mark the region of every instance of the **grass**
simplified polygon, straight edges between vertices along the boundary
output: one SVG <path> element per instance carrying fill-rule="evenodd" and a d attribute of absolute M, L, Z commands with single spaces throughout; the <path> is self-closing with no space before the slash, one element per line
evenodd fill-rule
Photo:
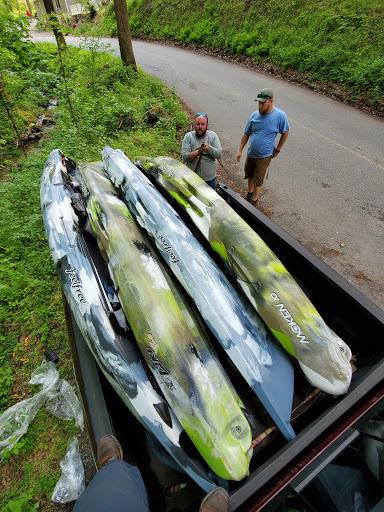
<path fill-rule="evenodd" d="M 59 148 L 74 161 L 93 161 L 101 159 L 100 152 L 104 145 L 121 148 L 131 159 L 140 154 L 152 156 L 163 154 L 179 156 L 181 138 L 187 129 L 188 119 L 174 93 L 141 72 L 137 74 L 123 66 L 120 59 L 112 57 L 107 48 L 99 48 L 97 41 L 88 40 L 82 48 L 67 48 L 64 59 L 71 101 L 76 115 L 75 121 L 70 113 L 55 45 L 39 44 L 40 60 L 46 65 L 45 73 L 51 87 L 45 88 L 41 74 L 33 85 L 33 74 L 18 71 L 17 80 L 25 86 L 19 86 L 18 102 L 13 106 L 20 132 L 25 132 L 41 107 L 51 97 L 58 97 L 55 128 L 47 132 L 32 152 L 26 152 L 24 147 L 14 147 L 15 134 L 4 112 L 0 112 L 0 124 L 2 132 L 0 178 L 0 305 L 0 414 L 15 403 L 34 395 L 39 390 L 28 384 L 32 371 L 36 369 L 44 358 L 44 348 L 51 348 L 59 357 L 58 370 L 61 377 L 75 385 L 67 335 L 60 286 L 50 254 L 42 221 L 39 192 L 41 174 L 48 155 L 54 148 Z M 61 473 L 59 464 L 65 453 L 68 438 L 80 433 L 73 421 L 66 422 L 51 415 L 43 406 L 25 434 L 1 463 L 0 489 L 0 509 L 6 511 L 44 510 L 48 512 L 62 510 L 62 506 L 52 503 L 50 497 Z M 33 96 L 24 91 L 26 83 L 37 91 Z M 14 85 L 9 75 L 7 85 Z M 21 110 L 29 115 L 21 115 Z"/>

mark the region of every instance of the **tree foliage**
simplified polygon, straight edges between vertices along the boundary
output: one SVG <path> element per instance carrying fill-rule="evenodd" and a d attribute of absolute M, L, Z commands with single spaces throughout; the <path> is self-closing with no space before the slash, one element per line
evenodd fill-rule
<path fill-rule="evenodd" d="M 272 64 L 287 72 L 299 73 L 301 80 L 311 84 L 324 82 L 349 91 L 352 99 L 364 96 L 364 101 L 371 102 L 376 98 L 384 112 L 384 72 L 383 59 L 384 37 L 384 4 L 382 0 L 321 0 L 240 0 L 215 0 L 199 3 L 187 0 L 181 3 L 177 0 L 129 0 L 128 4 L 132 36 L 136 37 L 175 41 L 182 44 L 197 45 L 239 56 L 255 62 Z M 106 26 L 112 21 L 107 19 Z"/>
<path fill-rule="evenodd" d="M 29 23 L 25 16 L 14 16 L 11 11 L 7 11 L 0 16 L 0 108 L 5 114 L 16 135 L 16 143 L 18 143 L 20 136 L 17 109 L 17 100 L 27 85 L 28 79 L 35 70 L 40 61 L 40 56 L 38 52 L 28 39 L 29 33 Z M 18 73 L 16 78 L 14 73 Z"/>
<path fill-rule="evenodd" d="M 3 70 L 6 68 L 14 69 L 21 66 L 25 67 L 33 64 L 36 59 L 36 50 L 32 50 L 28 40 L 29 34 L 29 23 L 25 15 L 14 15 L 9 11 L 1 13 L 0 20 L 0 69 Z"/>

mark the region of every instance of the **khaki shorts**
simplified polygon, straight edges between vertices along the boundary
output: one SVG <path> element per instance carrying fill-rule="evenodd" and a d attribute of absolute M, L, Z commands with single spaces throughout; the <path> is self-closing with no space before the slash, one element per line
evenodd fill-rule
<path fill-rule="evenodd" d="M 261 187 L 264 181 L 265 175 L 272 157 L 271 156 L 264 158 L 251 158 L 247 157 L 244 165 L 245 179 L 253 178 L 254 185 L 257 187 Z"/>

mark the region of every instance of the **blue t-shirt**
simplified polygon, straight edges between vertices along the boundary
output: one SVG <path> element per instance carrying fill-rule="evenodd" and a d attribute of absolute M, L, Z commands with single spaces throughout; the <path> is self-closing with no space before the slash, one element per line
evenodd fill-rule
<path fill-rule="evenodd" d="M 264 158 L 272 155 L 275 144 L 276 137 L 278 133 L 282 134 L 288 130 L 289 130 L 289 124 L 285 112 L 275 107 L 273 111 L 270 114 L 262 115 L 257 111 L 253 112 L 245 128 L 245 133 L 249 135 L 249 145 L 247 153 L 248 157 L 253 158 Z"/>

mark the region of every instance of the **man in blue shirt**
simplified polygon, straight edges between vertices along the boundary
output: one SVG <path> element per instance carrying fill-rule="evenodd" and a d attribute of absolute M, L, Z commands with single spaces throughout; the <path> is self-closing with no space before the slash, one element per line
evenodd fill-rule
<path fill-rule="evenodd" d="M 245 178 L 248 179 L 248 193 L 244 198 L 254 206 L 256 206 L 268 167 L 272 158 L 276 157 L 282 148 L 289 134 L 289 124 L 285 112 L 273 106 L 273 91 L 267 87 L 261 91 L 257 98 L 259 105 L 258 111 L 253 112 L 245 128 L 240 144 L 239 150 L 237 156 L 237 161 L 240 162 L 242 151 L 249 139 L 249 145 L 247 153 L 247 158 L 244 166 Z M 276 137 L 278 133 L 282 134 L 276 146 Z"/>

